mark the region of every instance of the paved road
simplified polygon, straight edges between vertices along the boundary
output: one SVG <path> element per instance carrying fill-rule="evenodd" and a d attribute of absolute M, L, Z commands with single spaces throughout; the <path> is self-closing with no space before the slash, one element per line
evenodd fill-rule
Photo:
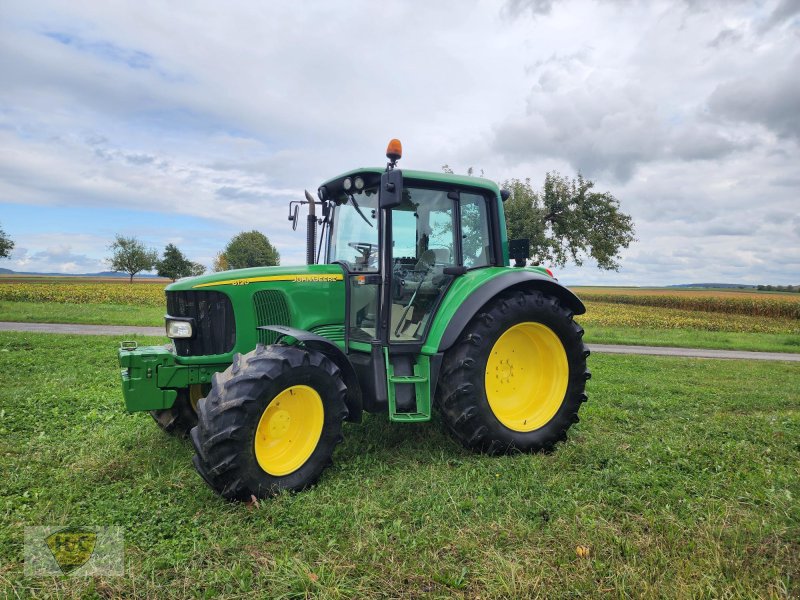
<path fill-rule="evenodd" d="M 590 344 L 591 352 L 598 353 L 631 354 L 723 359 L 764 360 L 772 360 L 800 362 L 800 354 L 702 349 L 642 346 Z M 164 327 L 111 326 L 107 325 L 57 324 L 0 322 L 0 331 L 12 331 L 68 334 L 130 336 L 137 335 L 159 337 L 165 337 Z"/>

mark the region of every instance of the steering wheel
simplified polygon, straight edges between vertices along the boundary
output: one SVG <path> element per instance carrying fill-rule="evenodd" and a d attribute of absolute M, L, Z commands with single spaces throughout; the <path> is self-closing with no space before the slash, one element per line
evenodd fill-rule
<path fill-rule="evenodd" d="M 378 245 L 366 242 L 348 242 L 348 246 L 354 249 L 361 254 L 360 261 L 365 265 L 369 265 L 369 259 L 373 254 L 377 254 Z"/>

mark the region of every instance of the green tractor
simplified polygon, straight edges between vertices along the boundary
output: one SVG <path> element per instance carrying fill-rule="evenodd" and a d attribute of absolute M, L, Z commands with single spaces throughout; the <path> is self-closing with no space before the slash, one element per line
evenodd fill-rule
<path fill-rule="evenodd" d="M 400 142 L 391 140 L 386 168 L 360 168 L 326 181 L 318 188 L 318 197 L 290 203 L 290 219 L 296 228 L 300 204 L 308 207 L 306 267 L 259 267 L 218 273 L 181 280 L 166 287 L 166 331 L 173 347 L 140 347 L 124 341 L 119 352 L 124 397 L 128 411 L 149 411 L 164 430 L 191 437 L 195 450 L 194 465 L 207 484 L 228 500 L 248 500 L 308 487 L 317 481 L 342 437 L 342 421 L 361 422 L 363 411 L 387 414 L 390 421 L 403 423 L 429 421 L 435 404 L 448 431 L 468 449 L 491 454 L 548 450 L 565 437 L 586 397 L 588 350 L 573 316 L 586 312 L 582 302 L 542 267 L 524 267 L 530 249 L 527 240 L 507 240 L 503 203 L 509 194 L 487 179 L 395 168 L 401 153 Z"/>

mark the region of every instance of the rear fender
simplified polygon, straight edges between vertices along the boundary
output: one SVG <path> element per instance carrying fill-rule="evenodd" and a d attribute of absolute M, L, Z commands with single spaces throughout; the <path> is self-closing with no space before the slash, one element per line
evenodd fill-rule
<path fill-rule="evenodd" d="M 586 310 L 584 304 L 573 292 L 549 277 L 528 270 L 515 270 L 503 273 L 486 281 L 472 290 L 451 317 L 438 344 L 438 351 L 443 352 L 450 348 L 456 341 L 467 324 L 489 301 L 502 292 L 513 289 L 530 290 L 537 290 L 557 298 L 563 306 L 567 307 L 576 315 L 584 314 Z"/>

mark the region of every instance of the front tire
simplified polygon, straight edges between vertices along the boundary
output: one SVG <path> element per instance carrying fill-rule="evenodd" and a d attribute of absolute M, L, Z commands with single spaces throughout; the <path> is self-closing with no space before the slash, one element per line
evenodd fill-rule
<path fill-rule="evenodd" d="M 342 422 L 347 415 L 345 401 L 346 389 L 337 366 L 323 354 L 294 346 L 274 345 L 260 346 L 246 355 L 236 355 L 232 364 L 225 372 L 215 374 L 210 394 L 198 402 L 198 424 L 190 433 L 196 452 L 193 462 L 197 470 L 210 487 L 229 500 L 247 500 L 271 496 L 283 490 L 299 491 L 313 485 L 330 463 L 334 448 L 342 439 L 341 432 Z"/>
<path fill-rule="evenodd" d="M 583 329 L 572 320 L 572 312 L 562 306 L 556 298 L 537 292 L 514 291 L 501 294 L 485 306 L 465 328 L 455 345 L 445 354 L 437 399 L 446 427 L 468 449 L 494 454 L 518 451 L 529 452 L 552 449 L 557 442 L 566 439 L 567 430 L 578 421 L 578 409 L 586 401 L 585 382 L 591 377 L 585 363 L 589 353 L 582 341 Z"/>

